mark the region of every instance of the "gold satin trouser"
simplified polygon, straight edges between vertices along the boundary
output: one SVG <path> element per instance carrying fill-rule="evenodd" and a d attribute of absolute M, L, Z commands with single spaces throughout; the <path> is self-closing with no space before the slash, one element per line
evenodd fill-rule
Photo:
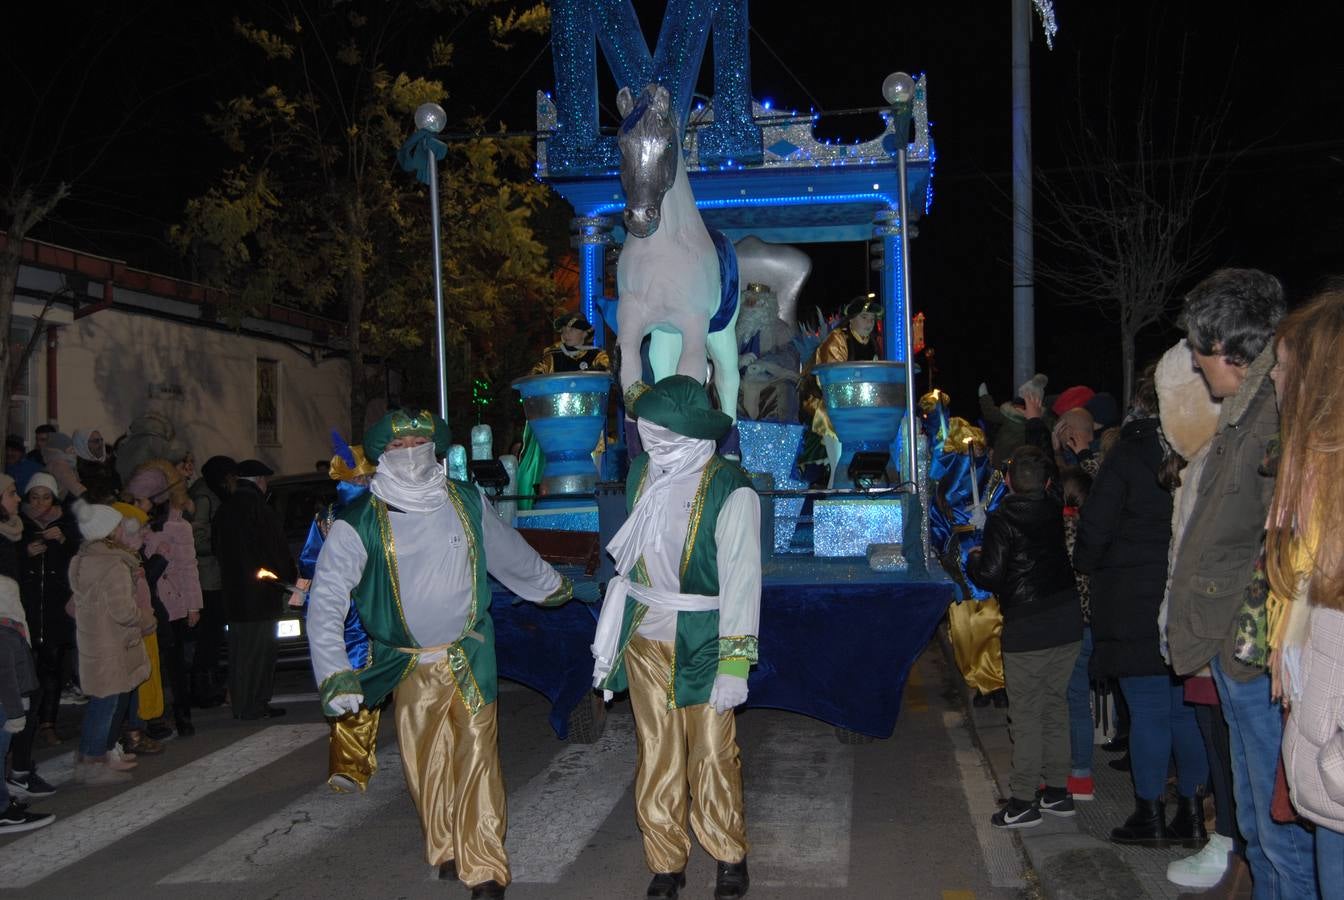
<path fill-rule="evenodd" d="M 992 597 L 983 601 L 970 600 L 951 604 L 948 611 L 949 635 L 957 665 L 968 685 L 983 694 L 988 694 L 1005 686 L 1000 640 L 1003 622 L 998 600 Z"/>
<path fill-rule="evenodd" d="M 333 779 L 337 776 L 344 776 L 355 782 L 361 792 L 366 789 L 369 781 L 377 769 L 376 744 L 380 718 L 380 710 L 361 707 L 356 713 L 344 715 L 332 721 L 329 748 L 329 776 L 328 783 L 336 792 L 345 792 L 346 788 Z"/>
<path fill-rule="evenodd" d="M 472 716 L 460 697 L 447 657 L 435 663 L 419 665 L 394 691 L 395 717 L 406 782 L 418 810 L 425 836 L 427 861 L 434 867 L 455 859 L 459 879 L 470 887 L 492 880 L 506 886 L 511 878 L 504 842 L 507 823 L 506 801 L 497 750 L 497 706 L 492 701 Z"/>
<path fill-rule="evenodd" d="M 718 861 L 732 863 L 743 861 L 749 849 L 745 833 L 741 771 L 733 712 L 719 714 L 707 703 L 676 709 L 667 708 L 674 663 L 674 643 L 649 640 L 635 634 L 624 654 L 635 721 L 638 755 L 635 794 L 638 824 L 643 835 L 646 863 L 651 871 L 672 873 L 684 870 L 692 847 L 686 825 L 688 789 L 691 800 L 690 823 L 702 847 Z"/>

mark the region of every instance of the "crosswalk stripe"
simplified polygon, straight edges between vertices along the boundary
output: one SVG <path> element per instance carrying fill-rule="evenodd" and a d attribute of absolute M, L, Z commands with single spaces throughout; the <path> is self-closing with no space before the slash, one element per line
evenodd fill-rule
<path fill-rule="evenodd" d="M 323 846 L 335 843 L 337 838 L 406 793 L 399 750 L 379 748 L 377 773 L 364 793 L 338 794 L 324 783 L 299 798 L 283 810 L 251 826 L 208 853 L 161 879 L 158 884 L 214 883 L 258 881 L 271 877 L 286 864 Z"/>
<path fill-rule="evenodd" d="M 548 767 L 509 797 L 509 825 L 506 841 L 514 882 L 558 883 L 564 871 L 580 854 L 634 781 L 635 759 L 633 718 L 628 715 L 609 715 L 602 737 L 592 745 L 570 745 L 555 755 Z"/>
<path fill-rule="evenodd" d="M 0 849 L 0 867 L 6 887 L 26 887 L 148 826 L 247 775 L 302 746 L 326 736 L 329 730 L 326 724 L 272 726 L 145 783 L 136 786 Z"/>
<path fill-rule="evenodd" d="M 753 871 L 770 873 L 769 879 L 752 878 L 763 887 L 846 887 L 848 882 L 853 784 L 853 756 L 851 748 L 837 743 L 830 728 L 804 731 L 781 721 L 772 721 L 759 745 L 761 752 L 744 761 L 745 805 Z"/>

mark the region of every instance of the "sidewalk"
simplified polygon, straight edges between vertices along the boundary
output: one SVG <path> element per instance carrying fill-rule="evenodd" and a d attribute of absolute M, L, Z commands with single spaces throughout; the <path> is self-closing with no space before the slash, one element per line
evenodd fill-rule
<path fill-rule="evenodd" d="M 1147 848 L 1117 845 L 1108 841 L 1110 830 L 1124 821 L 1133 810 L 1133 790 L 1129 773 L 1112 769 L 1107 763 L 1120 757 L 1097 748 L 1093 759 L 1095 801 L 1077 801 L 1078 815 L 1068 818 L 1045 816 L 1040 826 L 1016 831 L 1046 897 L 1062 900 L 1132 900 L 1136 898 L 1174 900 L 1184 889 L 1166 880 L 1166 865 L 1198 851 L 1181 848 Z M 1008 710 L 972 707 L 966 693 L 969 716 L 976 739 L 997 782 L 1001 796 L 1009 797 L 1007 781 L 1011 768 L 1011 743 L 1008 731 Z M 950 660 L 951 653 L 943 628 L 938 635 Z"/>

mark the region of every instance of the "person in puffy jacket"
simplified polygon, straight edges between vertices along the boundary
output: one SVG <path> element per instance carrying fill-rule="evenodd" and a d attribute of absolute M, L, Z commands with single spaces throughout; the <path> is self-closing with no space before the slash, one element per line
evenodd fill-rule
<path fill-rule="evenodd" d="M 1161 656 L 1158 615 L 1165 591 L 1173 505 L 1172 494 L 1161 484 L 1159 472 L 1167 452 L 1159 421 L 1154 364 L 1140 375 L 1133 404 L 1118 440 L 1101 467 L 1082 513 L 1074 555 L 1075 567 L 1091 577 L 1090 611 L 1094 642 L 1093 673 L 1099 677 L 1117 677 L 1130 711 L 1129 745 L 1135 796 L 1134 813 L 1111 833 L 1111 840 L 1121 844 L 1201 846 L 1207 840 L 1201 787 L 1208 783 L 1209 767 L 1193 706 L 1186 704 L 1183 682 L 1174 676 Z M 1169 762 L 1174 754 L 1178 779 L 1177 809 L 1170 823 L 1166 822 L 1164 801 Z"/>
<path fill-rule="evenodd" d="M 1070 770 L 1070 744 L 1067 690 L 1082 641 L 1082 611 L 1073 571 L 1066 549 L 1062 508 L 1046 490 L 1054 470 L 1049 456 L 1037 446 L 1016 448 L 1008 467 L 1007 479 L 1011 492 L 987 518 L 982 546 L 968 558 L 967 573 L 977 585 L 997 595 L 1004 617 L 1002 644 L 1006 687 L 1013 711 L 1014 743 L 1009 803 L 991 818 L 995 827 L 1022 828 L 1040 824 L 1042 812 L 1063 817 L 1076 814 L 1066 786 Z M 1043 781 L 1046 786 L 1038 797 L 1037 786 Z"/>
<path fill-rule="evenodd" d="M 84 504 L 78 512 L 79 529 L 86 541 L 70 565 L 69 579 L 73 593 L 81 684 L 89 700 L 84 711 L 79 750 L 75 758 L 73 781 L 86 784 L 108 784 L 128 781 L 136 762 L 115 751 L 117 729 L 130 708 L 132 692 L 150 676 L 150 665 L 143 634 L 154 627 L 154 617 L 138 553 L 143 541 L 140 522 L 107 505 Z"/>

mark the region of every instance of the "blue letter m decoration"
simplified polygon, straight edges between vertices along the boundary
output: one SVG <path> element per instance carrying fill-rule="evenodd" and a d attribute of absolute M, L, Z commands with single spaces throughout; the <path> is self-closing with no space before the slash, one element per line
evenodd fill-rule
<path fill-rule="evenodd" d="M 554 0 L 552 7 L 552 41 L 556 86 L 557 127 L 546 148 L 549 175 L 572 176 L 605 173 L 619 168 L 619 152 L 614 138 L 599 136 L 596 55 L 598 42 L 619 87 L 628 85 L 635 93 L 651 82 L 661 83 L 671 93 L 683 135 L 709 32 L 714 33 L 714 122 L 698 132 L 700 163 L 717 164 L 731 160 L 744 163 L 758 162 L 762 157 L 760 129 L 752 122 L 749 72 L 747 0 L 668 0 L 654 55 L 650 53 L 630 0 Z"/>

